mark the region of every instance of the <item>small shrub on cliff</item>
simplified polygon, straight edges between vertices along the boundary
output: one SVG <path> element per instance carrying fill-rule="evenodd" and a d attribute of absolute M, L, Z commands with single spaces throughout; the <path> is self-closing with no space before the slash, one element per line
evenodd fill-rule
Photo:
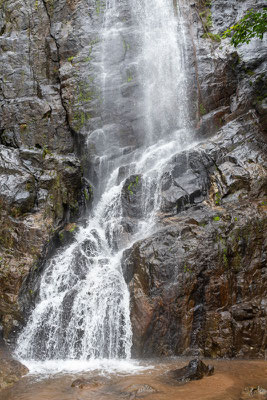
<path fill-rule="evenodd" d="M 256 12 L 253 10 L 249 10 L 243 18 L 239 22 L 228 29 L 223 33 L 222 38 L 231 37 L 231 43 L 235 48 L 240 44 L 245 43 L 249 43 L 252 38 L 257 37 L 263 40 L 263 36 L 267 29 L 267 8 L 263 8 L 265 9 L 261 12 Z"/>

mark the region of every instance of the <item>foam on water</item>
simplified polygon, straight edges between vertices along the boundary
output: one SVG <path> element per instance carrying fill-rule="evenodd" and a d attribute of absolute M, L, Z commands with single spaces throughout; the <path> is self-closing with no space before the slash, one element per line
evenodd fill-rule
<path fill-rule="evenodd" d="M 145 365 L 133 360 L 113 359 L 102 359 L 80 360 L 71 360 L 66 359 L 62 360 L 49 360 L 45 361 L 27 360 L 24 363 L 29 370 L 29 374 L 39 376 L 45 377 L 58 374 L 69 374 L 87 372 L 85 373 L 96 371 L 102 375 L 121 374 L 128 374 L 126 375 L 141 373 L 141 372 L 154 369 L 154 365 Z"/>

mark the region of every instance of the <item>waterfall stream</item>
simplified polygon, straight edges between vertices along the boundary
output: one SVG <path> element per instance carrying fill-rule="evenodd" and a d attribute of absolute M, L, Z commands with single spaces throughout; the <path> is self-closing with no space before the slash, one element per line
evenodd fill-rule
<path fill-rule="evenodd" d="M 88 132 L 87 147 L 95 150 L 91 160 L 95 173 L 94 183 L 96 187 L 92 214 L 88 218 L 87 226 L 79 229 L 72 244 L 48 261 L 40 281 L 39 299 L 18 339 L 16 354 L 27 366 L 27 360 L 56 360 L 127 359 L 131 358 L 132 333 L 131 329 L 129 292 L 122 273 L 121 260 L 124 250 L 154 230 L 160 205 L 160 178 L 164 164 L 176 153 L 185 147 L 191 141 L 188 126 L 183 24 L 179 11 L 172 0 L 134 0 L 123 1 L 109 0 L 106 4 L 101 33 L 101 58 L 97 67 L 101 72 L 100 84 L 103 100 L 101 115 L 102 126 Z M 118 61 L 116 49 L 121 46 L 131 55 L 125 68 L 114 67 Z M 127 209 L 126 199 L 131 206 L 133 195 L 132 186 L 137 190 L 137 207 L 133 215 Z M 121 13 L 126 7 L 130 15 L 131 26 L 121 18 Z M 132 89 L 134 96 L 122 97 L 122 88 L 126 91 Z M 129 122 L 122 128 L 117 122 L 122 119 Z M 127 130 L 125 126 L 132 126 L 127 142 Z M 132 115 L 123 105 L 129 102 Z M 134 49 L 130 48 L 127 37 L 134 43 Z"/>

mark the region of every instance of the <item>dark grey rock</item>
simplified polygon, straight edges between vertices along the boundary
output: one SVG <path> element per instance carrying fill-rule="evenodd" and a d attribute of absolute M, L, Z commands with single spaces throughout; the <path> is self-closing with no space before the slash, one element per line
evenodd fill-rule
<path fill-rule="evenodd" d="M 179 382 L 185 383 L 189 381 L 202 379 L 205 376 L 209 376 L 214 374 L 214 367 L 210 365 L 205 365 L 202 361 L 198 359 L 195 359 L 190 361 L 188 365 L 180 369 L 177 369 L 169 372 L 169 376 Z"/>

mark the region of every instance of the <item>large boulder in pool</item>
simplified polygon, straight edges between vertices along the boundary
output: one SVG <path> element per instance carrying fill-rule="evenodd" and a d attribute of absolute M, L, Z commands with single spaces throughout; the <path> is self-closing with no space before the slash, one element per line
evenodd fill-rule
<path fill-rule="evenodd" d="M 195 359 L 190 361 L 188 365 L 182 368 L 170 371 L 169 376 L 179 382 L 184 383 L 189 381 L 202 379 L 205 376 L 209 376 L 214 374 L 214 367 L 210 365 L 205 365 L 202 361 L 198 359 Z"/>

